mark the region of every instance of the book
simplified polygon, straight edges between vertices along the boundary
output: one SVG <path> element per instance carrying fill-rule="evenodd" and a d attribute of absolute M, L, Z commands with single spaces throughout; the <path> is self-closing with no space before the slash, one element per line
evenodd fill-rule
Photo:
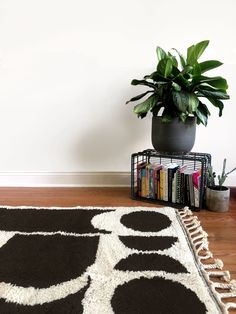
<path fill-rule="evenodd" d="M 160 170 L 160 180 L 159 191 L 160 189 L 159 194 L 159 198 L 160 200 L 164 200 L 164 168 L 163 166 Z"/>
<path fill-rule="evenodd" d="M 189 176 L 189 186 L 190 200 L 190 204 L 193 208 L 195 206 L 194 195 L 193 179 L 193 173 L 195 172 L 192 172 Z"/>
<path fill-rule="evenodd" d="M 193 177 L 193 183 L 194 205 L 195 207 L 199 207 L 200 206 L 199 202 L 200 196 L 200 181 L 201 179 L 200 170 L 196 170 L 195 172 L 194 170 Z"/>
<path fill-rule="evenodd" d="M 150 164 L 147 164 L 146 166 L 145 181 L 145 193 L 144 197 L 149 198 L 149 170 Z"/>
<path fill-rule="evenodd" d="M 184 181 L 185 179 L 184 186 L 185 184 L 184 193 L 184 204 L 191 206 L 194 206 L 193 191 L 193 186 L 192 177 L 194 170 L 186 168 L 183 172 L 184 176 Z"/>
<path fill-rule="evenodd" d="M 183 198 L 184 200 L 183 193 L 184 189 L 183 182 L 183 177 L 182 173 L 183 173 L 186 168 L 187 170 L 187 165 L 182 165 L 177 169 L 176 174 L 176 203 L 181 204 L 179 203 L 183 203 Z"/>
<path fill-rule="evenodd" d="M 189 177 L 192 175 L 189 173 L 184 173 L 185 187 L 185 203 L 186 205 L 190 205 L 190 186 L 189 181 L 190 181 Z"/>
<path fill-rule="evenodd" d="M 174 175 L 174 174 L 177 170 L 179 167 L 179 165 L 175 163 L 171 163 L 166 165 L 167 169 L 167 199 L 170 202 L 172 202 L 172 182 Z"/>
<path fill-rule="evenodd" d="M 175 203 L 177 202 L 176 196 L 177 194 L 177 190 L 176 186 L 177 182 L 177 176 L 178 170 L 177 172 L 178 168 L 174 174 L 174 176 L 172 182 L 172 202 Z"/>
<path fill-rule="evenodd" d="M 163 172 L 163 199 L 164 201 L 168 201 L 168 170 L 166 166 L 167 165 L 163 166 L 162 170 Z"/>
<path fill-rule="evenodd" d="M 141 189 L 142 185 L 141 180 L 141 169 L 147 166 L 145 165 L 148 163 L 144 162 L 140 162 L 142 163 L 137 164 L 137 169 L 136 167 L 137 175 L 137 195 L 140 196 L 141 196 Z"/>
<path fill-rule="evenodd" d="M 154 178 L 154 174 L 155 164 L 149 164 L 148 169 L 148 181 L 149 185 L 148 192 L 148 196 L 146 197 L 153 199 L 155 199 L 155 195 Z"/>
<path fill-rule="evenodd" d="M 156 186 L 156 190 L 155 188 L 156 194 L 156 199 L 160 199 L 160 172 L 163 166 L 162 165 L 158 165 L 155 170 L 156 178 L 155 177 Z"/>
<path fill-rule="evenodd" d="M 146 167 L 147 166 L 141 168 L 141 194 L 140 192 L 141 196 L 142 197 L 146 197 Z"/>

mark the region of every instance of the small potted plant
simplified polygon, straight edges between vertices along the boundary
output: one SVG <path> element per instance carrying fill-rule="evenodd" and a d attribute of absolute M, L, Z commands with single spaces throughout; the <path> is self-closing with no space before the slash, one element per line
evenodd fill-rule
<path fill-rule="evenodd" d="M 144 76 L 141 80 L 133 79 L 131 85 L 142 85 L 149 88 L 145 92 L 130 99 L 127 103 L 134 102 L 146 97 L 144 101 L 134 106 L 134 111 L 138 117 L 143 118 L 150 112 L 153 114 L 152 123 L 152 144 L 157 151 L 171 153 L 186 153 L 192 150 L 195 139 L 196 123 L 206 125 L 210 114 L 209 104 L 219 108 L 219 116 L 222 116 L 223 106 L 223 101 L 230 98 L 226 91 L 228 87 L 227 81 L 222 76 L 205 76 L 206 72 L 222 65 L 221 61 L 213 60 L 198 62 L 209 43 L 209 39 L 188 47 L 186 57 L 173 48 L 173 52 L 166 52 L 158 46 L 156 50 L 158 62 L 156 69 L 152 74 Z"/>
<path fill-rule="evenodd" d="M 230 194 L 230 189 L 227 187 L 223 185 L 225 181 L 229 174 L 236 170 L 236 167 L 230 171 L 226 173 L 225 171 L 226 165 L 226 157 L 223 162 L 223 167 L 221 175 L 217 175 L 218 181 L 218 185 L 215 184 L 215 181 L 216 175 L 211 165 L 208 166 L 207 173 L 207 179 L 206 200 L 206 205 L 207 209 L 212 210 L 210 211 L 223 212 L 228 211 Z"/>

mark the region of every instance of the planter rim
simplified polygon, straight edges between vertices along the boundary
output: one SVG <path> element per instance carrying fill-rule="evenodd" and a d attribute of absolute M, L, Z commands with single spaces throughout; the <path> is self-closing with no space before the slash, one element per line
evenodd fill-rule
<path fill-rule="evenodd" d="M 220 190 L 218 189 L 219 185 L 215 185 L 217 186 L 208 186 L 207 188 L 216 192 L 224 192 L 229 190 L 231 188 L 224 186 L 221 187 L 224 189 Z"/>
<path fill-rule="evenodd" d="M 183 123 L 183 124 L 187 122 L 184 122 L 182 120 L 181 121 L 179 117 L 173 117 L 171 121 L 170 122 L 178 120 L 179 121 Z M 194 116 L 188 116 L 186 119 L 186 121 L 189 120 L 196 120 L 196 117 Z M 162 120 L 162 116 L 157 116 L 153 115 L 152 117 L 153 119 L 157 119 Z M 168 123 L 167 121 L 166 123 Z"/>

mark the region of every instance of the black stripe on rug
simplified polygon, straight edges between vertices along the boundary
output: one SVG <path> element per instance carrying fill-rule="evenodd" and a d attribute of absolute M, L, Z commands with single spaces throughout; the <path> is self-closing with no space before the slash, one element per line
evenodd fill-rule
<path fill-rule="evenodd" d="M 95 233 L 100 232 L 107 233 L 107 231 L 98 230 L 92 226 L 91 221 L 93 217 L 97 215 L 108 211 L 104 210 L 100 210 L 92 209 L 94 210 L 73 209 L 75 210 L 67 209 L 60 209 L 56 210 L 46 209 L 37 209 L 29 208 L 19 209 L 17 208 L 13 209 L 0 208 L 0 230 L 10 231 L 29 232 L 53 232 L 62 231 L 70 233 L 77 233 L 81 234 L 86 233 Z"/>

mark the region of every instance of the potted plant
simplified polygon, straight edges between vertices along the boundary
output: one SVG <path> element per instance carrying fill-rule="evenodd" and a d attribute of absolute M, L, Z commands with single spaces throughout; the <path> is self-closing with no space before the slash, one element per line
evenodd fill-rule
<path fill-rule="evenodd" d="M 226 165 L 226 157 L 223 162 L 223 167 L 221 175 L 217 175 L 218 181 L 218 185 L 215 184 L 215 181 L 216 175 L 211 165 L 208 166 L 207 173 L 207 179 L 206 200 L 206 205 L 207 209 L 212 210 L 210 211 L 223 212 L 228 211 L 230 194 L 230 190 L 228 187 L 224 186 L 223 185 L 225 181 L 229 174 L 236 170 L 236 167 L 230 171 L 226 173 L 225 171 Z"/>
<path fill-rule="evenodd" d="M 221 61 L 213 60 L 199 62 L 199 59 L 208 45 L 210 40 L 205 40 L 188 48 L 186 57 L 173 48 L 174 54 L 170 52 L 166 52 L 160 47 L 156 48 L 157 57 L 158 61 L 156 69 L 152 74 L 144 76 L 141 80 L 133 79 L 131 85 L 142 85 L 149 88 L 145 92 L 130 99 L 127 103 L 138 101 L 144 97 L 146 97 L 144 101 L 134 106 L 134 111 L 138 117 L 143 118 L 150 112 L 153 114 L 152 123 L 152 144 L 157 151 L 171 153 L 186 153 L 190 151 L 194 145 L 195 137 L 196 123 L 206 125 L 210 114 L 209 103 L 219 109 L 219 116 L 221 116 L 224 107 L 223 100 L 230 99 L 226 91 L 228 87 L 227 80 L 220 76 L 205 76 L 206 72 L 222 65 Z M 204 100 L 207 100 L 207 105 Z"/>

